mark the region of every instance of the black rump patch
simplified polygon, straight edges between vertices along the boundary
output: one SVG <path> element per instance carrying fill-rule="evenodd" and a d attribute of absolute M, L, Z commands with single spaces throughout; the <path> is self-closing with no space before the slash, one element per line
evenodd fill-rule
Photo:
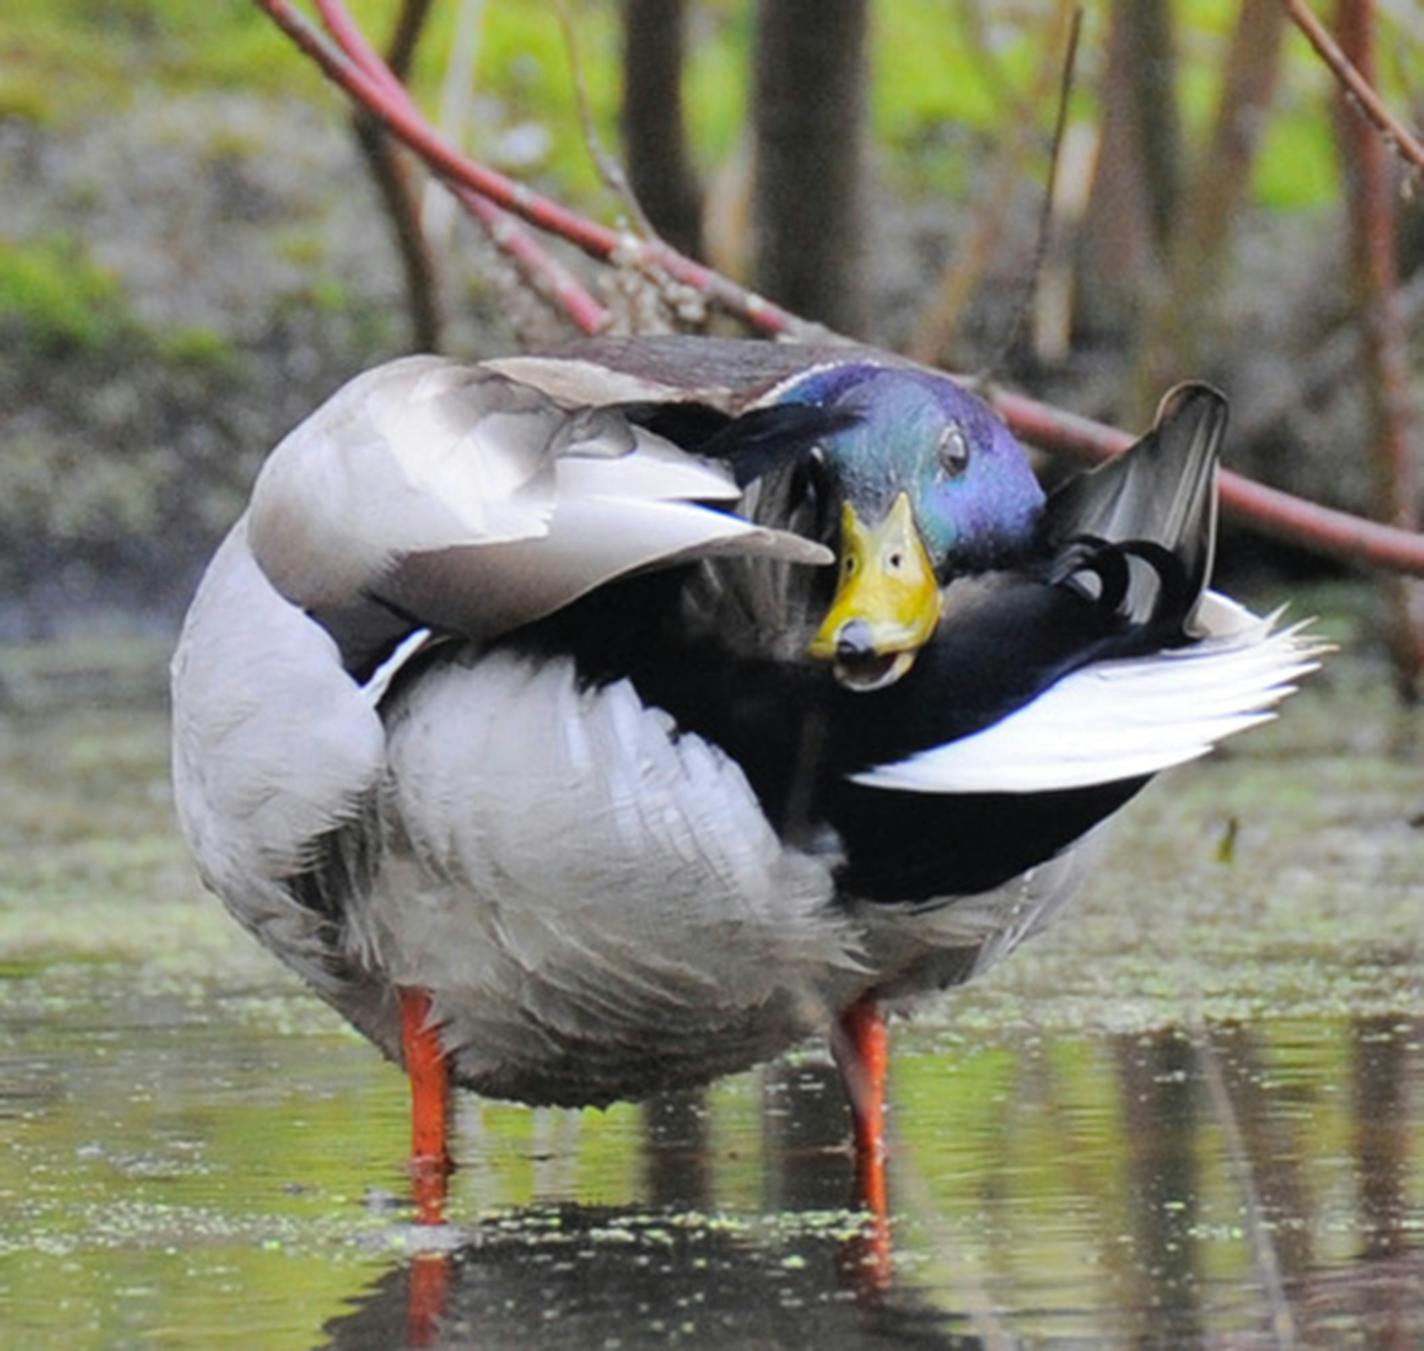
<path fill-rule="evenodd" d="M 846 848 L 847 861 L 838 880 L 848 892 L 873 902 L 912 902 L 981 893 L 1001 885 L 1058 854 L 1133 797 L 1148 780 L 1141 778 L 1088 787 L 1023 794 L 1003 793 L 953 794 L 889 792 L 845 782 L 832 791 L 827 811 Z"/>

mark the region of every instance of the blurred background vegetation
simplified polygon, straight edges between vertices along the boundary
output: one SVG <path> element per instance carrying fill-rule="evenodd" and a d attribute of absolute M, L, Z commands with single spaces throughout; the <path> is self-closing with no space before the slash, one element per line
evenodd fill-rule
<path fill-rule="evenodd" d="M 1372 509 L 1368 392 L 1358 373 L 1358 291 L 1351 279 L 1340 100 L 1332 78 L 1271 0 L 1092 0 L 1087 4 L 1046 235 L 1042 230 L 1069 6 L 1054 0 L 779 0 L 568 0 L 575 57 L 556 6 L 509 0 L 439 0 L 414 55 L 410 81 L 421 103 L 480 159 L 610 223 L 627 212 L 596 166 L 578 104 L 582 84 L 599 138 L 638 170 L 678 143 L 681 202 L 648 201 L 660 230 L 692 241 L 713 264 L 857 335 L 970 373 L 991 370 L 1066 408 L 1139 426 L 1164 385 L 1195 375 L 1219 382 L 1234 401 L 1233 464 L 1267 480 L 1350 510 Z M 10 0 L 0 21 L 0 637 L 173 623 L 209 550 L 238 511 L 259 459 L 290 426 L 356 369 L 429 342 L 474 357 L 561 338 L 568 328 L 510 276 L 475 226 L 428 195 L 422 212 L 435 270 L 428 315 L 414 310 L 385 213 L 357 149 L 344 103 L 250 0 Z M 818 119 L 864 115 L 864 156 L 853 155 L 852 205 L 833 230 L 808 200 L 772 201 L 757 186 L 758 119 L 772 109 L 776 73 Z M 1381 91 L 1406 120 L 1424 117 L 1424 17 L 1412 0 L 1381 0 L 1377 20 Z M 809 13 L 842 17 L 849 74 L 828 93 L 775 30 L 779 10 L 794 45 Z M 1408 318 L 1424 307 L 1424 208 L 1401 175 L 1396 197 L 1401 307 Z M 797 253 L 828 240 L 844 259 L 819 266 L 820 295 L 778 276 L 764 241 L 779 228 Z M 650 14 L 680 15 L 683 119 L 650 115 L 649 89 L 677 87 L 678 61 L 646 29 Z M 1342 575 L 1336 566 L 1241 536 L 1227 556 L 1311 577 Z M 352 11 L 381 44 L 401 8 L 392 0 L 356 0 Z M 620 278 L 601 282 L 616 303 Z"/>

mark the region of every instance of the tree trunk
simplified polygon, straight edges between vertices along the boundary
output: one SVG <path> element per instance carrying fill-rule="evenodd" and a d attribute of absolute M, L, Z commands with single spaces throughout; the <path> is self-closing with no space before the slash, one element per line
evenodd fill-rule
<path fill-rule="evenodd" d="M 1130 18 L 1129 45 L 1132 56 L 1133 101 L 1148 210 L 1154 237 L 1160 249 L 1170 240 L 1181 192 L 1181 132 L 1177 96 L 1176 59 L 1170 0 L 1135 0 L 1124 10 L 1124 19 Z"/>
<path fill-rule="evenodd" d="M 1161 395 L 1179 380 L 1212 375 L 1206 367 L 1208 341 L 1221 288 L 1229 274 L 1236 220 L 1248 195 L 1257 154 L 1277 84 L 1286 18 L 1280 0 L 1243 0 L 1228 55 L 1211 136 L 1179 209 L 1170 241 L 1167 286 L 1152 302 L 1142 335 L 1127 415 L 1129 426 L 1147 425 Z"/>
<path fill-rule="evenodd" d="M 623 0 L 623 94 L 621 122 L 629 184 L 652 225 L 667 242 L 688 256 L 702 257 L 701 192 L 687 149 L 681 86 L 685 47 L 686 11 L 684 0 Z"/>
<path fill-rule="evenodd" d="M 869 309 L 865 271 L 867 208 L 864 171 L 868 120 L 868 0 L 758 0 L 752 115 L 754 134 L 754 273 L 756 286 L 776 302 L 848 334 L 865 335 Z"/>
<path fill-rule="evenodd" d="M 1178 123 L 1170 65 L 1158 61 L 1163 46 L 1170 50 L 1170 16 L 1162 13 L 1159 24 L 1144 19 L 1144 10 L 1157 10 L 1160 0 L 1114 0 L 1099 97 L 1103 113 L 1091 193 L 1076 247 L 1075 327 L 1091 341 L 1129 342 L 1141 317 L 1143 294 L 1160 284 L 1166 238 L 1163 214 L 1177 197 Z M 1156 80 L 1165 71 L 1167 83 Z"/>
<path fill-rule="evenodd" d="M 1380 519 L 1403 529 L 1418 529 L 1417 475 L 1414 446 L 1415 419 L 1411 396 L 1407 336 L 1399 311 L 1393 202 L 1396 197 L 1389 152 L 1379 132 L 1343 97 L 1338 114 L 1338 139 L 1347 192 L 1352 262 L 1362 331 L 1361 376 L 1369 415 L 1367 431 L 1375 460 Z M 1411 701 L 1419 696 L 1424 663 L 1424 587 L 1416 579 L 1384 578 L 1390 642 L 1399 692 Z M 1338 0 L 1336 28 L 1341 49 L 1371 86 L 1377 83 L 1373 0 Z"/>

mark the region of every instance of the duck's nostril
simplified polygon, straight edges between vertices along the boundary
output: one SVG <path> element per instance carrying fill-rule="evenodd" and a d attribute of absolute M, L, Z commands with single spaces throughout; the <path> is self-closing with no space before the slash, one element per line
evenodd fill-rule
<path fill-rule="evenodd" d="M 861 618 L 850 621 L 841 628 L 836 641 L 836 658 L 841 661 L 865 660 L 876 655 L 872 632 L 868 623 Z"/>

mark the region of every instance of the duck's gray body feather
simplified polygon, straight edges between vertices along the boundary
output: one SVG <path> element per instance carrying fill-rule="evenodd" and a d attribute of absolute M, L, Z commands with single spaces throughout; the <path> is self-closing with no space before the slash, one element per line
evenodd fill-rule
<path fill-rule="evenodd" d="M 451 646 L 421 678 L 399 687 L 381 707 L 343 671 L 334 641 L 272 588 L 251 556 L 241 521 L 210 566 L 175 659 L 175 788 L 183 825 L 208 882 L 240 921 L 396 1060 L 402 1055 L 394 986 L 428 988 L 457 1080 L 496 1097 L 577 1104 L 640 1096 L 661 1086 L 698 1083 L 759 1062 L 818 1030 L 869 987 L 906 995 L 966 976 L 987 938 L 1000 956 L 1079 881 L 1074 851 L 992 895 L 927 919 L 925 907 L 858 906 L 835 893 L 836 842 L 815 851 L 785 846 L 768 824 L 739 766 L 697 735 L 680 735 L 665 713 L 644 706 L 628 682 L 580 689 L 570 660 Z"/>

